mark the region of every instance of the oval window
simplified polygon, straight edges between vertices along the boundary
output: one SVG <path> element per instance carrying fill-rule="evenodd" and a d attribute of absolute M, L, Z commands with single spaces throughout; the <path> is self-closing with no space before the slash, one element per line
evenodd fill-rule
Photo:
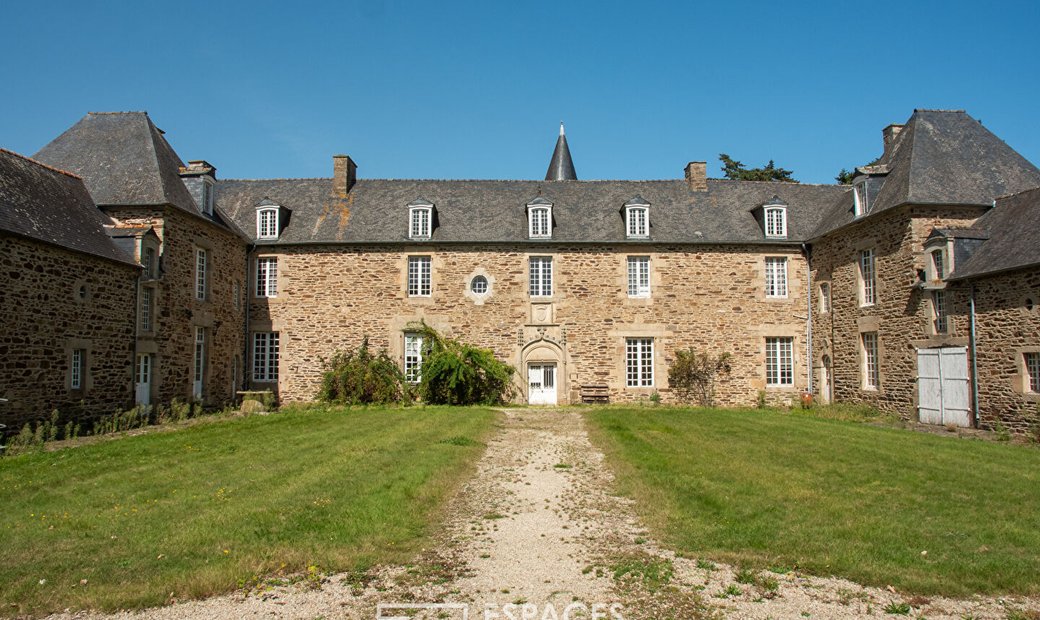
<path fill-rule="evenodd" d="M 489 284 L 487 278 L 482 275 L 476 275 L 471 282 L 471 292 L 478 295 L 483 295 L 487 293 L 489 288 Z"/>

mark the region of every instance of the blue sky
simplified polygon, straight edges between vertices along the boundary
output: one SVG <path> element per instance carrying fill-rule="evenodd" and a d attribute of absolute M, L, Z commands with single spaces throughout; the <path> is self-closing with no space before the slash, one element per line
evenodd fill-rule
<path fill-rule="evenodd" d="M 542 178 L 562 119 L 565 123 L 579 178 L 678 179 L 687 160 L 709 160 L 709 176 L 721 176 L 716 158 L 721 151 L 756 167 L 773 158 L 803 182 L 831 182 L 838 169 L 868 162 L 880 153 L 882 126 L 907 120 L 915 107 L 965 109 L 1034 163 L 1040 163 L 1040 125 L 1035 118 L 1040 96 L 1040 3 L 1036 2 L 724 2 L 353 2 L 8 2 L 0 20 L 0 75 L 6 95 L 0 102 L 0 146 L 31 155 L 88 111 L 147 110 L 183 159 L 208 159 L 224 178 L 331 176 L 331 154 L 348 153 L 359 163 L 359 176 L 371 178 Z"/>

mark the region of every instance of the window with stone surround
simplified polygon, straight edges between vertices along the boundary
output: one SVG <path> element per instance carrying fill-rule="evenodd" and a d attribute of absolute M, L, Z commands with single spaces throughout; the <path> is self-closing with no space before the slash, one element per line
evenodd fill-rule
<path fill-rule="evenodd" d="M 787 265 L 787 257 L 765 257 L 765 271 L 766 297 L 773 298 L 786 298 L 788 294 Z"/>
<path fill-rule="evenodd" d="M 648 214 L 649 210 L 648 205 L 636 204 L 625 206 L 626 220 L 626 236 L 629 238 L 649 238 L 649 233 Z"/>
<path fill-rule="evenodd" d="M 946 334 L 948 331 L 948 321 L 945 295 L 945 291 L 941 290 L 934 290 L 932 294 L 933 326 L 936 334 Z"/>
<path fill-rule="evenodd" d="M 820 313 L 829 313 L 831 310 L 831 286 L 829 282 L 821 282 L 819 285 L 820 309 Z"/>
<path fill-rule="evenodd" d="M 196 298 L 199 300 L 205 300 L 207 297 L 207 266 L 208 254 L 207 250 L 200 248 L 196 248 L 196 267 L 195 280 Z"/>
<path fill-rule="evenodd" d="M 858 266 L 860 290 L 860 306 L 871 306 L 876 304 L 876 264 L 874 249 L 860 250 Z"/>
<path fill-rule="evenodd" d="M 877 390 L 880 386 L 879 363 L 878 332 L 862 332 L 861 337 L 862 367 L 863 377 L 863 385 L 864 389 Z"/>
<path fill-rule="evenodd" d="M 203 178 L 202 181 L 202 205 L 201 205 L 203 213 L 209 215 L 213 214 L 215 199 L 214 186 L 212 181 L 207 178 Z"/>
<path fill-rule="evenodd" d="M 408 256 L 407 292 L 409 297 L 427 297 L 431 296 L 432 288 L 432 258 L 429 256 Z"/>
<path fill-rule="evenodd" d="M 650 296 L 650 256 L 631 256 L 627 258 L 627 268 L 628 296 L 638 298 L 646 298 Z"/>
<path fill-rule="evenodd" d="M 653 355 L 654 339 L 645 337 L 626 339 L 626 387 L 653 387 L 654 383 Z"/>
<path fill-rule="evenodd" d="M 553 293 L 553 280 L 552 257 L 530 257 L 529 262 L 529 294 L 533 297 L 551 297 Z"/>
<path fill-rule="evenodd" d="M 154 311 L 154 298 L 155 290 L 150 286 L 144 286 L 141 290 L 140 313 L 139 319 L 140 329 L 143 332 L 151 332 L 153 328 L 152 319 Z"/>
<path fill-rule="evenodd" d="M 1025 367 L 1027 376 L 1026 379 L 1026 387 L 1028 391 L 1035 393 L 1040 393 L 1040 352 L 1025 352 L 1024 357 Z"/>
<path fill-rule="evenodd" d="M 433 209 L 431 205 L 418 205 L 409 207 L 409 237 L 413 239 L 428 239 L 431 237 L 432 223 L 432 213 Z"/>
<path fill-rule="evenodd" d="M 941 280 L 945 277 L 944 264 L 944 255 L 942 249 L 931 251 L 930 255 L 931 261 L 932 280 Z"/>
<path fill-rule="evenodd" d="M 865 181 L 861 181 L 855 184 L 853 196 L 854 198 L 854 217 L 861 217 L 866 212 L 867 206 L 867 190 Z"/>
<path fill-rule="evenodd" d="M 278 372 L 280 349 L 279 332 L 255 332 L 253 336 L 253 381 L 260 383 L 270 383 L 278 381 Z"/>
<path fill-rule="evenodd" d="M 404 334 L 404 372 L 406 381 L 410 383 L 416 384 L 420 383 L 422 378 L 421 371 L 423 360 L 423 338 L 421 334 L 408 332 Z"/>
<path fill-rule="evenodd" d="M 73 349 L 71 355 L 69 374 L 69 386 L 71 390 L 81 390 L 83 389 L 86 366 L 86 359 L 87 355 L 85 349 Z"/>
<path fill-rule="evenodd" d="M 257 257 L 256 262 L 256 297 L 261 297 L 272 298 L 277 296 L 277 257 Z"/>
<path fill-rule="evenodd" d="M 155 248 L 149 246 L 145 246 L 142 252 L 142 264 L 144 268 L 143 275 L 144 279 L 152 279 L 156 278 L 157 267 L 156 254 Z"/>
<path fill-rule="evenodd" d="M 771 387 L 789 387 L 794 385 L 793 337 L 766 337 L 766 386 Z"/>
<path fill-rule="evenodd" d="M 764 210 L 765 220 L 765 233 L 767 238 L 787 238 L 786 213 L 786 208 L 778 205 L 767 205 Z"/>
<path fill-rule="evenodd" d="M 257 239 L 277 239 L 279 230 L 279 207 L 270 207 L 257 210 Z"/>

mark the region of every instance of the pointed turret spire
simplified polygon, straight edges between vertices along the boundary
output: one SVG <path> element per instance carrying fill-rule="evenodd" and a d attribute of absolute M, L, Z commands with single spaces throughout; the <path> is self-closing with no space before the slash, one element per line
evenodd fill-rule
<path fill-rule="evenodd" d="M 577 180 L 576 174 L 565 135 L 563 122 L 560 123 L 560 132 L 545 179 L 546 181 L 565 180 Z"/>

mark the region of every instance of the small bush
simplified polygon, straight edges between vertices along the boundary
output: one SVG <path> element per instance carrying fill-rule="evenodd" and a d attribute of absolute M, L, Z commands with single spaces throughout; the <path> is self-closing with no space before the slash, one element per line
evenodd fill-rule
<path fill-rule="evenodd" d="M 669 368 L 669 384 L 682 402 L 691 402 L 695 400 L 702 406 L 713 407 L 716 383 L 731 372 L 731 354 L 723 352 L 717 355 L 711 355 L 707 353 L 696 353 L 693 348 L 685 350 L 677 350 L 675 360 Z"/>
<path fill-rule="evenodd" d="M 375 354 L 370 350 L 368 338 L 366 336 L 359 347 L 351 351 L 339 352 L 327 361 L 319 397 L 321 401 L 343 404 L 383 404 L 396 403 L 410 400 L 411 396 L 409 387 L 400 368 L 384 349 Z"/>
<path fill-rule="evenodd" d="M 908 603 L 902 602 L 898 603 L 892 602 L 884 608 L 885 613 L 893 615 L 909 615 L 911 611 L 911 607 Z"/>
<path fill-rule="evenodd" d="M 503 404 L 511 400 L 516 392 L 513 383 L 514 368 L 497 359 L 491 350 L 472 346 L 444 336 L 424 323 L 408 325 L 408 330 L 422 335 L 424 353 L 418 392 L 423 401 L 429 404 L 464 405 L 494 405 Z"/>

